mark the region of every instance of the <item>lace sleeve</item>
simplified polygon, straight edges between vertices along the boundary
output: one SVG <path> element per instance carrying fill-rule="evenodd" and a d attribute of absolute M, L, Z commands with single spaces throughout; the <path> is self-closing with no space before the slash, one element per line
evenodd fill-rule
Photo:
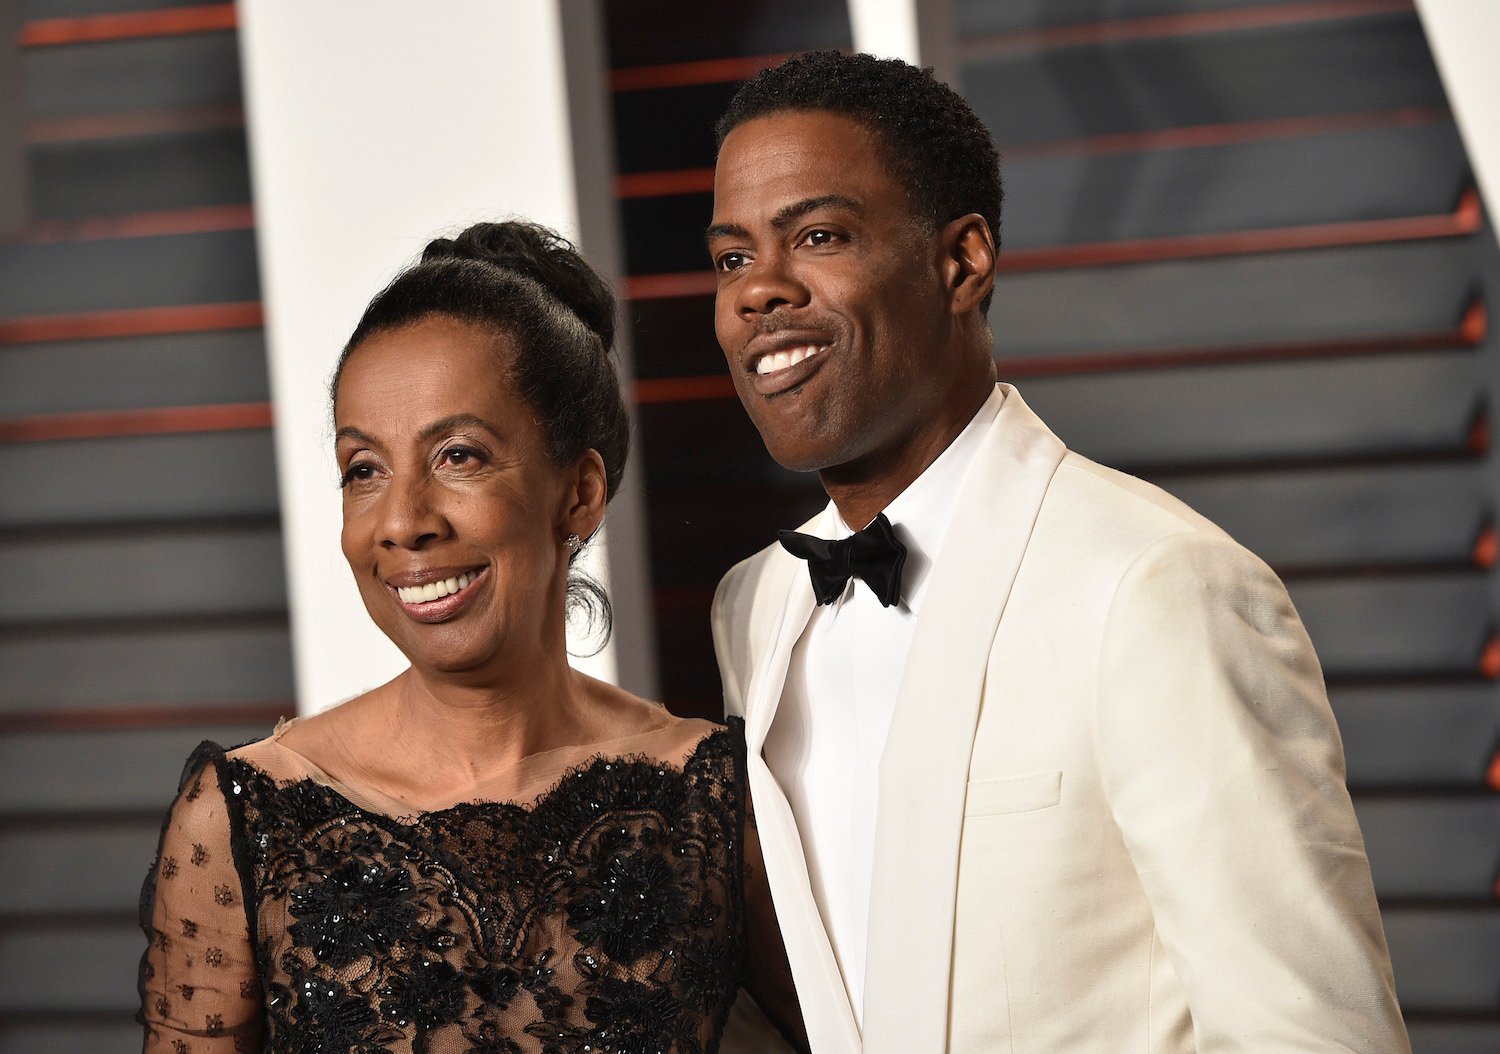
<path fill-rule="evenodd" d="M 207 743 L 191 759 L 177 797 L 165 821 L 157 859 L 146 880 L 141 899 L 141 925 L 148 942 L 140 970 L 141 1011 L 138 1019 L 145 1028 L 144 1054 L 227 1054 L 260 1049 L 262 1002 L 241 875 L 236 865 L 231 830 L 231 808 L 220 780 L 223 753 Z"/>

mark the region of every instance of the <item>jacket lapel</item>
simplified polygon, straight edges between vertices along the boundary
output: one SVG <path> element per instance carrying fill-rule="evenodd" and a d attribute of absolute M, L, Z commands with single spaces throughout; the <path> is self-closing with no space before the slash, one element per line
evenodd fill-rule
<path fill-rule="evenodd" d="M 757 589 L 772 598 L 783 594 L 785 601 L 759 665 L 751 672 L 745 704 L 748 777 L 768 879 L 811 1046 L 817 1054 L 857 1054 L 861 1044 L 846 990 L 810 885 L 801 838 L 789 802 L 762 755 L 763 744 L 782 697 L 794 645 L 801 636 L 814 609 L 815 600 L 804 562 L 777 549 L 768 553 L 765 580 Z"/>
<path fill-rule="evenodd" d="M 938 1054 L 946 1049 L 958 859 L 970 759 L 990 647 L 1042 501 L 1066 448 L 1006 385 L 1006 399 L 967 476 L 919 616 L 882 762 L 865 982 L 864 1049 L 868 1054 Z"/>

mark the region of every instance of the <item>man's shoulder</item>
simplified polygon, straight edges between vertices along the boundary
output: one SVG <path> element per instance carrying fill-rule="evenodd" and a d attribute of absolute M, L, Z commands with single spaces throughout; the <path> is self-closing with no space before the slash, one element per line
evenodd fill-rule
<path fill-rule="evenodd" d="M 1033 546 L 1044 552 L 1058 551 L 1081 565 L 1112 565 L 1119 569 L 1167 540 L 1241 548 L 1223 529 L 1160 487 L 1069 451 L 1059 466 L 1040 511 L 1033 536 Z"/>

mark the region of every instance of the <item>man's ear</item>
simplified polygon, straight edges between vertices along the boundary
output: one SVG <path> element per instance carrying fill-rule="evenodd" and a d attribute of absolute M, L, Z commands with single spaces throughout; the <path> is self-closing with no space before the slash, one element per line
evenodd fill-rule
<path fill-rule="evenodd" d="M 945 284 L 950 293 L 952 313 L 960 314 L 979 309 L 993 288 L 997 256 L 993 235 L 985 218 L 977 213 L 969 213 L 944 225 L 940 235 L 943 257 L 942 262 Z"/>
<path fill-rule="evenodd" d="M 608 488 L 604 463 L 596 450 L 589 449 L 574 463 L 565 500 L 561 530 L 562 535 L 575 534 L 582 540 L 587 540 L 597 531 L 603 518 L 608 497 Z"/>

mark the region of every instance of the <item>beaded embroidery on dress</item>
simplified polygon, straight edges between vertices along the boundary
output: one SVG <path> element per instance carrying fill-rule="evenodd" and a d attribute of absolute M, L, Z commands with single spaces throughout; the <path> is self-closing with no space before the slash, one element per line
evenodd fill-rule
<path fill-rule="evenodd" d="M 532 803 L 478 801 L 400 819 L 366 810 L 332 787 L 308 778 L 284 783 L 210 743 L 195 751 L 164 829 L 161 853 L 142 893 L 142 925 L 150 944 L 142 962 L 141 988 L 147 1052 L 210 1054 L 257 1050 L 319 1054 L 684 1054 L 714 1051 L 744 970 L 743 835 L 744 831 L 743 732 L 738 722 L 707 732 L 680 766 L 646 756 L 595 757 L 571 769 Z"/>

